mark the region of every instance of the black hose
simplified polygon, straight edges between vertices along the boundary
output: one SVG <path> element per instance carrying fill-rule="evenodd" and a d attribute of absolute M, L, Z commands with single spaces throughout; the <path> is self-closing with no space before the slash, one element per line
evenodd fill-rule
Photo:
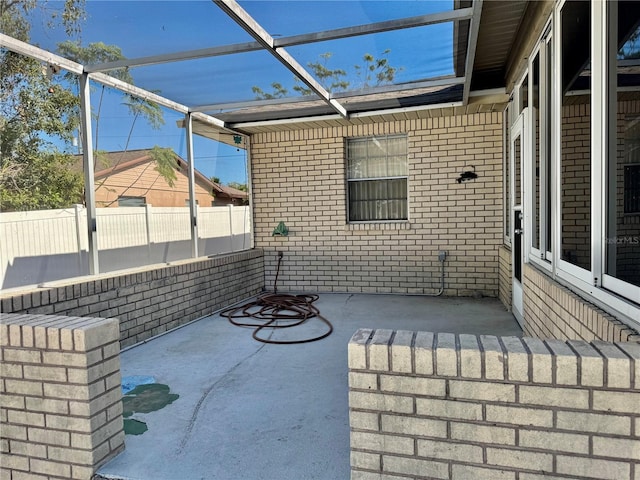
<path fill-rule="evenodd" d="M 228 319 L 233 325 L 245 327 L 255 327 L 251 337 L 258 341 L 271 344 L 299 344 L 313 342 L 324 338 L 331 334 L 333 330 L 332 324 L 320 314 L 319 309 L 312 304 L 318 299 L 318 295 L 306 294 L 295 295 L 287 294 L 277 294 L 277 282 L 282 255 L 279 256 L 273 294 L 268 293 L 261 295 L 255 300 L 239 306 L 224 310 L 219 314 Z M 300 325 L 306 321 L 318 317 L 329 329 L 319 336 L 298 340 L 285 341 L 259 337 L 259 333 L 264 329 L 268 328 L 272 329 L 289 328 Z M 253 322 L 241 322 L 236 319 L 253 319 Z"/>

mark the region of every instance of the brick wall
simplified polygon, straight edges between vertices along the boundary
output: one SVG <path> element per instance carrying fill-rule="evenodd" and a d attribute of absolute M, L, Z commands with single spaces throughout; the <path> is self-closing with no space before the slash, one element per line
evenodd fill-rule
<path fill-rule="evenodd" d="M 637 480 L 640 476 L 640 344 L 547 340 L 525 338 L 359 329 L 349 343 L 349 390 L 352 480 L 383 478 L 390 480 L 411 479 L 496 480 L 588 479 Z"/>
<path fill-rule="evenodd" d="M 251 152 L 256 246 L 265 250 L 266 285 L 271 289 L 276 273 L 277 251 L 284 251 L 284 256 L 278 282 L 283 290 L 414 293 L 435 293 L 440 287 L 439 250 L 447 250 L 445 295 L 498 295 L 498 247 L 502 241 L 502 113 L 472 114 L 362 125 L 253 134 Z M 345 139 L 385 134 L 406 134 L 408 143 L 409 221 L 396 223 L 347 224 L 346 217 Z M 459 184 L 455 181 L 463 171 L 471 169 L 475 165 L 479 179 Z M 288 237 L 273 237 L 272 233 L 279 221 L 284 221 L 290 232 Z"/>
<path fill-rule="evenodd" d="M 640 334 L 594 305 L 586 301 L 566 288 L 555 282 L 539 270 L 526 263 L 523 267 L 524 322 L 523 329 L 526 335 L 534 336 L 540 338 L 572 339 L 589 341 L 598 340 L 613 342 L 640 341 Z"/>
<path fill-rule="evenodd" d="M 588 103 L 562 106 L 562 137 L 561 180 L 562 184 L 561 193 L 562 216 L 561 223 L 562 228 L 561 237 L 562 259 L 586 269 L 590 269 L 591 257 L 591 189 L 590 185 L 591 165 L 591 120 L 590 107 Z"/>
<path fill-rule="evenodd" d="M 0 360 L 2 364 L 0 379 L 0 456 L 0 476 L 4 479 L 20 480 L 57 479 L 90 479 L 98 467 L 124 448 L 120 377 L 118 320 L 114 319 L 66 317 L 60 316 L 3 314 L 0 319 Z"/>
<path fill-rule="evenodd" d="M 512 261 L 511 256 L 511 251 L 504 246 L 498 248 L 499 262 L 499 298 L 507 310 L 511 310 L 512 298 L 512 272 L 511 265 Z"/>
<path fill-rule="evenodd" d="M 115 317 L 120 321 L 120 338 L 122 347 L 130 346 L 253 295 L 264 289 L 264 272 L 262 252 L 257 249 L 203 260 L 186 260 L 170 266 L 140 270 L 135 273 L 106 274 L 98 277 L 85 277 L 74 281 L 56 282 L 57 287 L 40 288 L 18 293 L 0 295 L 3 313 L 20 313 L 61 315 L 89 317 Z"/>

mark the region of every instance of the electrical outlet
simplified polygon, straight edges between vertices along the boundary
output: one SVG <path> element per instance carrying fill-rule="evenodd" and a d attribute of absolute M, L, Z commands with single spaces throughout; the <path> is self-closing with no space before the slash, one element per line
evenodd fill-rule
<path fill-rule="evenodd" d="M 444 262 L 447 256 L 447 252 L 445 251 L 439 251 L 438 254 L 438 259 L 440 262 Z"/>

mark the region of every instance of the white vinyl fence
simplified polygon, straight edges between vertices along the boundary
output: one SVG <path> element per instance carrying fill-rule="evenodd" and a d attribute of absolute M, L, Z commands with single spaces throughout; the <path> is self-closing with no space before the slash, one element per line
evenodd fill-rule
<path fill-rule="evenodd" d="M 88 274 L 88 249 L 86 208 L 78 205 L 69 209 L 0 213 L 0 271 L 3 289 Z M 154 207 L 148 205 L 144 207 L 98 208 L 96 218 L 100 273 L 151 264 L 167 262 L 191 257 L 191 239 L 189 207 Z M 197 207 L 198 244 L 199 256 L 206 256 L 247 249 L 251 246 L 250 214 L 249 207 L 222 206 L 218 207 Z"/>

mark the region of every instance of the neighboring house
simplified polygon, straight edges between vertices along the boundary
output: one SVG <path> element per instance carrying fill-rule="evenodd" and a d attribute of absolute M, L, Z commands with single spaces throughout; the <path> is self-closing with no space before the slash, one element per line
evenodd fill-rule
<path fill-rule="evenodd" d="M 148 149 L 140 150 L 109 152 L 100 154 L 95 174 L 96 207 L 134 206 L 151 205 L 157 207 L 183 207 L 188 205 L 189 194 L 188 177 L 188 164 L 175 153 L 176 177 L 173 186 L 159 173 Z M 195 174 L 195 196 L 197 204 L 201 206 L 243 205 L 246 201 L 248 193 L 213 182 L 196 169 Z M 100 163 L 110 167 L 100 169 Z"/>

